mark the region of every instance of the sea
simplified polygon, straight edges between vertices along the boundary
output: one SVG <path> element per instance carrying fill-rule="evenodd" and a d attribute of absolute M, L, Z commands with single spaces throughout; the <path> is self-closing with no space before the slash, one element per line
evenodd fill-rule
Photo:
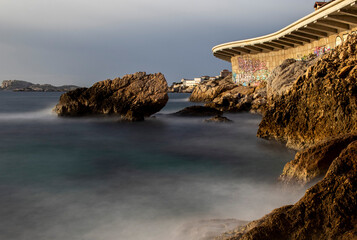
<path fill-rule="evenodd" d="M 92 118 L 62 118 L 51 112 L 62 94 L 54 92 L 12 92 L 0 91 L 0 240 L 164 240 L 189 239 L 180 232 L 183 225 L 206 219 L 223 219 L 256 220 L 275 208 L 294 203 L 304 194 L 305 189 L 284 188 L 277 180 L 285 163 L 293 159 L 295 152 L 278 143 L 257 138 L 256 133 L 262 116 L 247 113 L 225 114 L 233 123 L 208 123 L 203 121 L 208 117 L 178 117 L 170 114 L 185 107 L 198 104 L 188 102 L 189 94 L 169 93 L 169 102 L 160 112 L 142 122 L 121 122 L 112 117 Z"/>

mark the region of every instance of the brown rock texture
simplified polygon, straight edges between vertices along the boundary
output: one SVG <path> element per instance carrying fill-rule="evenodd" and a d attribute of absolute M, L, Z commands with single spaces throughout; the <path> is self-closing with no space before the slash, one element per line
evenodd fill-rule
<path fill-rule="evenodd" d="M 316 55 L 312 55 L 308 60 L 300 61 L 293 59 L 287 59 L 279 66 L 274 69 L 269 76 L 267 80 L 267 97 L 270 98 L 276 95 L 281 95 L 289 90 L 293 85 L 299 76 L 305 73 L 309 66 L 313 65 L 317 62 L 318 58 L 314 57 Z"/>
<path fill-rule="evenodd" d="M 216 239 L 237 240 L 341 240 L 353 240 L 357 239 L 357 141 L 354 141 L 346 147 L 332 163 L 323 179 L 305 192 L 307 193 L 295 204 L 282 207 L 275 210 L 261 219 L 253 222 L 249 224 L 245 227 L 241 227 L 235 231 L 234 236 L 226 237 L 223 236 Z"/>
<path fill-rule="evenodd" d="M 199 84 L 194 90 L 190 97 L 190 101 L 199 102 L 206 102 L 206 106 L 218 109 L 218 110 L 227 112 L 231 112 L 250 111 L 254 113 L 261 113 L 264 111 L 266 103 L 266 85 L 262 84 L 257 87 L 249 87 L 241 86 L 237 84 L 232 82 L 232 76 L 230 75 L 225 78 L 206 82 Z"/>
<path fill-rule="evenodd" d="M 276 97 L 268 98 L 267 110 L 260 124 L 257 135 L 264 138 L 275 139 L 286 142 L 289 147 L 299 149 L 310 146 L 323 140 L 328 137 L 341 134 L 347 134 L 357 129 L 357 106 L 356 102 L 357 90 L 356 78 L 357 76 L 357 48 L 356 50 L 357 38 L 351 35 L 344 43 L 321 58 L 313 65 L 309 67 L 305 73 L 299 77 L 288 92 Z"/>
<path fill-rule="evenodd" d="M 116 78 L 112 80 L 106 80 L 95 83 L 91 88 L 80 88 L 62 95 L 57 105 L 54 110 L 59 116 L 73 116 L 96 115 L 120 115 L 124 120 L 133 121 L 139 121 L 161 110 L 166 104 L 168 100 L 167 90 L 168 88 L 164 75 L 160 73 L 152 74 L 147 74 L 144 72 L 136 72 L 138 73 L 125 75 L 121 78 Z"/>
<path fill-rule="evenodd" d="M 350 134 L 334 137 L 321 142 L 309 148 L 300 151 L 296 154 L 295 159 L 287 163 L 284 168 L 283 172 L 279 179 L 286 183 L 296 183 L 305 184 L 318 177 L 325 175 L 333 160 L 338 157 L 342 150 L 346 148 L 350 143 L 357 140 L 357 133 L 353 134 Z"/>
<path fill-rule="evenodd" d="M 210 102 L 217 97 L 222 93 L 223 93 L 237 87 L 237 84 L 233 83 L 232 80 L 232 76 L 230 73 L 230 75 L 223 79 L 219 79 L 202 83 L 196 86 L 192 93 L 190 97 L 190 101 L 193 102 Z"/>

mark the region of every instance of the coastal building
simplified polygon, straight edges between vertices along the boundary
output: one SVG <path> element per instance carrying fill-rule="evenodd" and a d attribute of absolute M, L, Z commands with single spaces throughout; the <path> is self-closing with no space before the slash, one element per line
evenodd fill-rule
<path fill-rule="evenodd" d="M 198 85 L 201 81 L 201 78 L 196 78 L 192 79 L 181 79 L 181 82 L 184 87 L 189 87 Z"/>
<path fill-rule="evenodd" d="M 274 33 L 268 35 L 250 39 L 231 42 L 226 43 L 215 46 L 212 50 L 214 56 L 218 58 L 231 63 L 232 67 L 232 75 L 233 81 L 243 85 L 248 85 L 255 86 L 267 79 L 272 70 L 286 59 L 291 58 L 299 60 L 303 60 L 312 54 L 319 56 L 330 51 L 347 39 L 348 34 L 356 34 L 357 26 L 357 8 L 355 0 L 335 0 L 327 2 L 316 2 L 314 7 L 316 11 L 302 18 L 288 26 Z"/>
<path fill-rule="evenodd" d="M 225 69 L 220 72 L 220 77 L 223 78 L 227 77 L 231 72 L 229 70 Z"/>

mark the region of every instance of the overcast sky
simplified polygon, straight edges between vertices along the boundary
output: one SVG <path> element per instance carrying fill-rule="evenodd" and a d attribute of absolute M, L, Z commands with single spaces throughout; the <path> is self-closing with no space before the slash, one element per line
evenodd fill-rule
<path fill-rule="evenodd" d="M 169 83 L 185 78 L 191 78 L 206 75 L 216 76 L 224 68 L 231 69 L 230 64 L 214 57 L 211 52 L 212 47 L 221 43 L 259 36 L 274 32 L 312 12 L 314 1 L 306 0 L 167 0 L 0 0 L 0 80 L 19 79 L 37 83 L 49 83 L 54 85 L 71 84 L 89 86 L 95 82 L 139 71 L 146 71 L 147 73 L 162 72 Z"/>

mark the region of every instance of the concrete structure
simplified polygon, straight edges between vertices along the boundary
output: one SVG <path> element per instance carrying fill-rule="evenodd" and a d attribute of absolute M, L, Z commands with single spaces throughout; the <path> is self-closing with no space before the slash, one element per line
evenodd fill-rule
<path fill-rule="evenodd" d="M 262 81 L 266 80 L 272 70 L 286 59 L 291 58 L 302 60 L 311 54 L 321 55 L 329 51 L 339 45 L 347 38 L 348 34 L 356 34 L 357 26 L 357 8 L 355 0 L 335 0 L 321 6 L 314 12 L 306 16 L 286 27 L 274 33 L 264 36 L 240 41 L 230 42 L 215 46 L 212 50 L 214 55 L 218 58 L 232 63 L 233 80 L 238 83 L 245 85 L 257 85 Z"/>
<path fill-rule="evenodd" d="M 227 77 L 231 72 L 229 70 L 225 69 L 220 72 L 220 77 L 223 78 Z"/>

